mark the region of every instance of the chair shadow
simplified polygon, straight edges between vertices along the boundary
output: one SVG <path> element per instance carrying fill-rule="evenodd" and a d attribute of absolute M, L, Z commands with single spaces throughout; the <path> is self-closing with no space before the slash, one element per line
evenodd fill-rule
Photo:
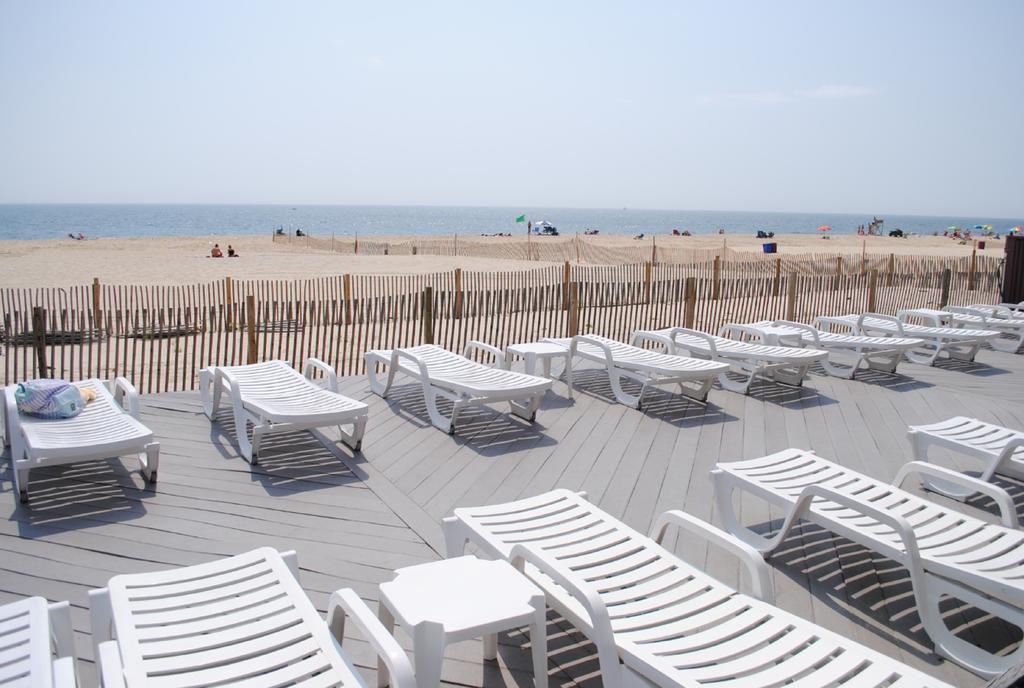
<path fill-rule="evenodd" d="M 780 383 L 762 378 L 758 378 L 751 385 L 747 393 L 749 397 L 763 402 L 775 404 L 787 408 L 802 409 L 839 403 L 834 398 L 825 395 L 813 388 L 801 385 L 797 387 Z"/>
<path fill-rule="evenodd" d="M 943 661 L 935 652 L 919 616 L 909 573 L 898 563 L 807 521 L 799 524 L 770 556 L 769 563 L 796 583 L 809 591 L 816 599 L 860 626 L 930 664 L 936 665 Z M 959 637 L 991 652 L 1001 654 L 1016 647 L 1021 640 L 1021 631 L 1012 625 L 957 599 L 947 597 L 940 606 L 942 616 Z M 779 520 L 751 528 L 756 532 L 767 534 L 777 531 L 783 521 Z"/>
<path fill-rule="evenodd" d="M 9 461 L 5 461 L 6 467 L 0 474 L 0 504 L 4 504 L 9 511 L 8 520 L 17 522 L 19 537 L 32 538 L 59 532 L 79 530 L 143 518 L 147 512 L 144 501 L 155 496 L 160 484 L 150 484 L 141 474 L 133 456 L 120 459 L 114 459 L 44 467 L 32 470 L 29 486 L 29 502 L 21 505 L 14 490 L 13 477 Z"/>
<path fill-rule="evenodd" d="M 554 405 L 548 405 L 553 395 L 549 394 L 545 397 L 533 423 L 510 413 L 505 401 L 487 406 L 472 406 L 461 410 L 457 418 L 453 439 L 481 455 L 498 455 L 522 443 L 528 443 L 532 446 L 552 446 L 556 441 L 546 434 L 543 419 L 544 409 L 571 406 L 572 400 L 556 401 Z M 392 411 L 423 428 L 432 428 L 421 386 L 417 383 L 393 386 L 389 392 L 387 402 Z M 453 405 L 451 401 L 444 399 L 437 399 L 439 412 L 450 417 Z"/>
<path fill-rule="evenodd" d="M 697 426 L 708 423 L 738 421 L 737 417 L 730 414 L 711 402 L 700 402 L 690 397 L 677 393 L 672 386 L 664 387 L 647 387 L 640 412 L 680 427 Z M 576 391 L 613 404 L 617 404 L 607 373 L 604 369 L 588 368 L 574 370 L 574 387 Z M 626 379 L 621 382 L 622 390 L 631 395 L 638 395 L 643 387 L 638 381 Z"/>
<path fill-rule="evenodd" d="M 857 372 L 853 380 L 861 383 L 895 391 L 903 392 L 931 388 L 936 385 L 916 378 L 909 377 L 899 372 L 889 373 L 881 371 L 861 368 Z"/>
<path fill-rule="evenodd" d="M 944 357 L 937 360 L 933 366 L 938 369 L 956 371 L 982 377 L 987 377 L 999 375 L 1012 374 L 1012 371 L 976 361 L 966 361 Z"/>
<path fill-rule="evenodd" d="M 211 441 L 225 459 L 238 462 L 239 469 L 248 468 L 252 479 L 260 483 L 270 496 L 284 496 L 300 492 L 329 488 L 361 481 L 317 436 L 306 430 L 271 433 L 263 437 L 256 463 L 251 465 L 244 459 L 239 448 L 233 413 L 222 411 L 211 425 Z M 352 450 L 339 442 L 343 451 L 353 455 Z"/>
<path fill-rule="evenodd" d="M 558 613 L 549 608 L 547 615 L 547 668 L 549 686 L 569 685 L 599 688 L 602 684 L 596 646 L 584 635 Z M 499 667 L 494 665 L 485 668 L 482 688 L 499 688 L 513 684 L 521 688 L 534 688 L 533 671 L 530 649 L 528 629 L 519 629 L 499 634 L 498 650 L 501 663 L 508 670 L 508 676 L 503 675 Z"/>

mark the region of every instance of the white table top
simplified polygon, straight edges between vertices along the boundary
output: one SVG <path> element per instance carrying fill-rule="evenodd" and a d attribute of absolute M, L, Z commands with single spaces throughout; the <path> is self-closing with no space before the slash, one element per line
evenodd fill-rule
<path fill-rule="evenodd" d="M 397 569 L 395 580 L 380 585 L 381 599 L 399 622 L 412 627 L 426 620 L 443 625 L 446 633 L 457 633 L 500 621 L 528 617 L 535 612 L 530 603 L 531 598 L 543 595 L 542 591 L 507 562 L 498 560 L 482 560 L 470 555 Z"/>
<path fill-rule="evenodd" d="M 897 315 L 910 315 L 933 316 L 939 316 L 939 317 L 952 315 L 952 313 L 940 309 L 926 308 L 915 308 L 911 309 L 904 309 L 899 311 Z"/>
<path fill-rule="evenodd" d="M 546 342 L 533 342 L 529 343 L 519 343 L 507 346 L 507 352 L 519 355 L 531 354 L 546 355 L 568 355 L 568 350 L 564 347 Z"/>

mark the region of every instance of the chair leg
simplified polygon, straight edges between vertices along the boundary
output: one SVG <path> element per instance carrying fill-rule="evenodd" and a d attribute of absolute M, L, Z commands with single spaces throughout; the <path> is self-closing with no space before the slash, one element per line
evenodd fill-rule
<path fill-rule="evenodd" d="M 344 443 L 356 452 L 361 451 L 361 445 L 368 417 L 364 416 L 355 420 L 352 424 L 353 429 L 351 433 L 347 432 L 340 426 L 338 427 L 342 443 Z"/>
<path fill-rule="evenodd" d="M 742 394 L 747 394 L 751 385 L 756 377 L 756 371 L 751 372 L 746 370 L 738 371 L 747 376 L 744 380 L 734 380 L 728 377 L 728 372 L 719 373 L 718 378 L 719 383 L 724 389 Z"/>
<path fill-rule="evenodd" d="M 14 482 L 19 501 L 24 504 L 29 502 L 28 488 L 30 477 L 30 468 L 16 468 L 13 470 L 14 476 Z"/>
<path fill-rule="evenodd" d="M 145 446 L 144 451 L 139 456 L 143 474 L 149 483 L 156 483 L 159 461 L 159 452 L 160 446 L 158 442 L 154 442 Z"/>
<path fill-rule="evenodd" d="M 636 396 L 626 393 L 622 388 L 621 384 L 622 376 L 617 368 L 609 366 L 607 369 L 610 384 L 615 398 L 618 402 L 623 404 L 632 408 L 639 408 L 642 395 Z"/>

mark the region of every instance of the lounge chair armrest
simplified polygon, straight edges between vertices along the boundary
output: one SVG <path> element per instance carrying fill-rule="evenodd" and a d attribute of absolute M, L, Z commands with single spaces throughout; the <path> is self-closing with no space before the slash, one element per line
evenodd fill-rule
<path fill-rule="evenodd" d="M 97 659 L 100 684 L 103 688 L 125 688 L 126 686 L 119 648 L 116 641 L 112 640 L 103 642 L 98 645 L 98 655 Z"/>
<path fill-rule="evenodd" d="M 411 352 L 403 349 L 393 349 L 391 354 L 390 367 L 397 368 L 399 364 L 399 359 L 404 358 L 416 365 L 419 371 L 421 381 L 430 381 L 429 371 L 425 363 L 418 356 Z"/>
<path fill-rule="evenodd" d="M 986 495 L 994 500 L 999 508 L 1002 525 L 1015 529 L 1019 526 L 1016 507 L 1012 498 L 1008 492 L 999 486 L 947 468 L 923 461 L 911 461 L 902 466 L 892 483 L 895 487 L 900 487 L 910 475 L 915 475 L 934 478 L 943 481 L 951 482 Z"/>
<path fill-rule="evenodd" d="M 678 334 L 683 334 L 705 340 L 712 358 L 717 358 L 717 346 L 715 342 L 715 337 L 707 333 L 698 330 L 686 328 L 672 328 L 669 335 L 673 342 L 674 346 L 681 346 L 676 343 L 676 338 Z"/>
<path fill-rule="evenodd" d="M 579 343 L 583 342 L 599 348 L 605 356 L 606 362 L 609 367 L 614 367 L 614 357 L 609 346 L 604 342 L 589 335 L 576 335 L 572 337 L 569 348 L 571 357 L 575 357 Z"/>
<path fill-rule="evenodd" d="M 128 379 L 122 376 L 119 376 L 111 380 L 111 391 L 116 402 L 122 406 L 134 419 L 139 420 L 139 396 L 137 390 Z"/>
<path fill-rule="evenodd" d="M 792 523 L 810 513 L 811 506 L 814 499 L 821 498 L 848 508 L 892 528 L 900 537 L 903 543 L 907 559 L 904 564 L 909 570 L 915 586 L 923 585 L 923 571 L 916 536 L 908 520 L 901 515 L 886 512 L 872 505 L 822 485 L 809 485 L 802 490 L 794 506 L 790 511 L 782 528 L 783 532 L 788 531 Z"/>
<path fill-rule="evenodd" d="M 338 645 L 342 645 L 346 619 L 351 619 L 363 636 L 389 669 L 392 688 L 416 688 L 414 672 L 408 657 L 395 639 L 360 597 L 350 588 L 336 590 L 330 597 L 327 614 L 327 623 Z"/>
<path fill-rule="evenodd" d="M 548 557 L 533 547 L 521 543 L 515 545 L 511 551 L 509 560 L 518 571 L 525 572 L 525 565 L 529 563 L 550 578 L 580 603 L 589 618 L 591 629 L 591 640 L 598 650 L 600 668 L 604 676 L 614 676 L 619 666 L 619 659 L 615 644 L 613 632 L 607 607 L 594 587 L 589 586 L 567 567 L 552 557 Z"/>
<path fill-rule="evenodd" d="M 320 359 L 314 357 L 310 357 L 305 360 L 303 375 L 308 379 L 312 380 L 312 375 L 315 370 L 320 370 L 324 375 L 327 381 L 328 388 L 331 392 L 338 393 L 338 384 L 336 371 L 333 367 Z"/>
<path fill-rule="evenodd" d="M 74 688 L 78 685 L 75 670 L 75 660 L 71 657 L 62 657 L 53 661 L 53 684 L 54 688 Z"/>
<path fill-rule="evenodd" d="M 734 338 L 731 336 L 737 334 L 746 335 L 753 338 L 759 343 L 763 343 L 764 339 L 764 333 L 758 328 L 747 325 L 735 323 L 726 323 L 719 328 L 718 336 L 725 338 Z"/>
<path fill-rule="evenodd" d="M 775 600 L 774 590 L 770 575 L 770 570 L 763 557 L 757 550 L 734 536 L 701 519 L 680 510 L 671 510 L 663 513 L 655 521 L 651 531 L 651 536 L 657 543 L 661 544 L 670 527 L 675 526 L 703 539 L 710 544 L 715 545 L 737 557 L 745 567 L 749 576 L 754 596 L 773 605 Z"/>
<path fill-rule="evenodd" d="M 505 361 L 505 353 L 498 348 L 478 340 L 470 340 L 466 345 L 463 352 L 464 358 L 469 358 L 472 351 L 477 350 L 488 353 L 494 356 L 496 365 L 503 366 Z"/>
<path fill-rule="evenodd" d="M 15 393 L 16 385 L 8 385 L 3 389 L 4 401 L 2 409 L 4 429 L 4 446 L 11 446 L 13 434 L 12 430 L 12 426 L 20 426 L 20 418 L 19 420 Z"/>
<path fill-rule="evenodd" d="M 641 347 L 646 343 L 652 343 L 661 345 L 664 349 L 664 353 L 671 354 L 674 352 L 675 344 L 671 336 L 658 332 L 647 330 L 635 330 L 631 335 L 629 342 L 630 346 Z"/>
<path fill-rule="evenodd" d="M 897 328 L 897 333 L 901 336 L 906 336 L 904 328 L 904 322 L 897 317 L 871 312 L 867 312 L 860 315 L 857 320 L 857 333 L 864 333 L 864 327 L 863 323 L 866 318 L 880 319 L 891 323 Z"/>
<path fill-rule="evenodd" d="M 979 308 L 970 306 L 965 307 L 959 306 L 945 306 L 943 310 L 956 314 L 971 315 L 979 317 L 986 322 L 992 316 L 991 312 L 987 312 Z"/>
<path fill-rule="evenodd" d="M 820 343 L 819 330 L 811 325 L 787 320 L 782 319 L 773 321 L 773 324 L 777 326 L 783 326 L 801 330 L 801 337 L 807 336 L 813 341 L 817 348 L 820 348 Z"/>

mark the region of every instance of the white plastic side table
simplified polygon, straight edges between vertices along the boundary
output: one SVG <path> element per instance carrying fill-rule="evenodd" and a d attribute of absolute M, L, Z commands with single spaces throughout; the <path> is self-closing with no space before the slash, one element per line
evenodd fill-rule
<path fill-rule="evenodd" d="M 942 310 L 929 308 L 917 308 L 913 309 L 904 309 L 897 312 L 897 318 L 906 323 L 910 318 L 915 317 L 920 318 L 925 321 L 928 325 L 936 327 L 950 326 L 953 319 L 954 321 L 954 314 L 950 312 Z"/>
<path fill-rule="evenodd" d="M 756 329 L 761 332 L 764 338 L 764 344 L 772 346 L 784 346 L 797 347 L 801 346 L 801 335 L 785 328 L 769 325 L 759 326 Z"/>
<path fill-rule="evenodd" d="M 524 360 L 524 369 L 527 374 L 534 375 L 538 360 L 542 363 L 544 376 L 550 379 L 556 379 L 551 374 L 551 361 L 556 358 L 563 359 L 565 366 L 565 373 L 569 399 L 573 399 L 572 356 L 567 348 L 546 342 L 533 342 L 509 345 L 506 349 L 505 364 L 506 369 L 510 368 L 513 356 L 518 356 Z"/>
<path fill-rule="evenodd" d="M 396 621 L 407 627 L 413 639 L 415 677 L 418 688 L 435 688 L 439 685 L 445 647 L 451 643 L 483 636 L 484 641 L 484 659 L 492 660 L 497 657 L 497 632 L 529 626 L 536 688 L 548 688 L 545 597 L 542 591 L 507 562 L 496 560 L 482 560 L 470 555 L 397 569 L 395 580 L 380 585 L 379 619 L 391 633 Z M 389 684 L 389 674 L 383 663 L 378 663 L 378 688 Z"/>

